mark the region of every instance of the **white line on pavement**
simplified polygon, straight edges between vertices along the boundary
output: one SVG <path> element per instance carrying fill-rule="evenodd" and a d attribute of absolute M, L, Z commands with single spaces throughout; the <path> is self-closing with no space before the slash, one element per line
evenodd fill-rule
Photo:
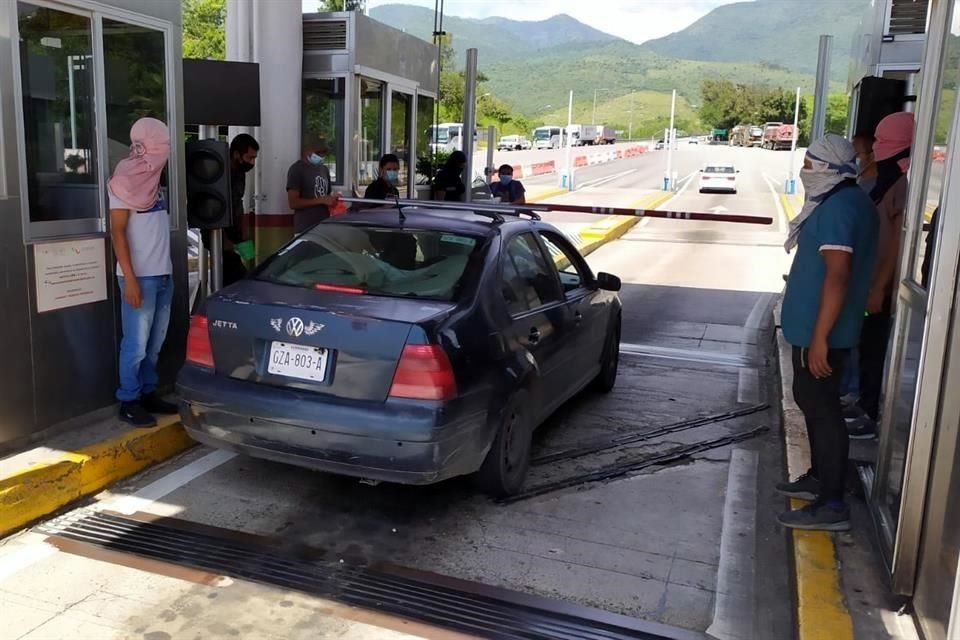
<path fill-rule="evenodd" d="M 686 176 L 679 181 L 684 184 L 678 191 L 675 195 L 675 197 L 680 195 L 685 192 L 690 185 L 693 181 L 692 178 L 700 171 L 695 171 Z"/>
<path fill-rule="evenodd" d="M 99 510 L 110 510 L 129 515 L 139 511 L 195 479 L 236 457 L 232 452 L 217 450 L 174 471 L 149 484 L 133 494 L 104 501 L 93 507 Z M 4 581 L 20 571 L 55 554 L 59 549 L 40 539 L 26 541 L 16 547 L 0 547 L 0 582 Z M 32 536 L 36 534 L 28 533 L 24 536 Z"/>
<path fill-rule="evenodd" d="M 713 621 L 705 633 L 721 640 L 737 640 L 752 637 L 755 613 L 754 590 L 755 556 L 755 523 L 756 519 L 758 454 L 754 451 L 737 448 L 731 452 L 723 517 L 715 605 Z"/>
<path fill-rule="evenodd" d="M 230 460 L 236 457 L 235 453 L 221 450 L 217 450 L 149 484 L 133 494 L 104 502 L 98 508 L 129 515 L 141 510 L 145 507 Z"/>
<path fill-rule="evenodd" d="M 637 169 L 629 169 L 616 174 L 584 182 L 577 186 L 577 189 L 581 189 L 587 187 L 597 187 L 628 175 L 637 171 Z"/>
<path fill-rule="evenodd" d="M 779 193 L 777 192 L 776 185 L 771 177 L 766 173 L 762 173 L 763 177 L 767 184 L 771 192 L 772 199 L 779 214 L 777 217 L 777 232 L 782 232 L 785 228 L 784 224 L 787 219 L 787 217 L 780 200 Z"/>

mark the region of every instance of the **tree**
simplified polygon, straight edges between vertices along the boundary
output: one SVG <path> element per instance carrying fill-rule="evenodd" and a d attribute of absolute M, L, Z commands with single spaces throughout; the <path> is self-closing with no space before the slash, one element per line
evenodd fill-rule
<path fill-rule="evenodd" d="M 225 0 L 183 0 L 182 7 L 182 20 L 183 58 L 224 60 L 226 52 L 225 21 L 226 15 Z"/>
<path fill-rule="evenodd" d="M 365 0 L 321 0 L 319 11 L 325 12 L 344 11 L 364 11 L 365 7 Z"/>

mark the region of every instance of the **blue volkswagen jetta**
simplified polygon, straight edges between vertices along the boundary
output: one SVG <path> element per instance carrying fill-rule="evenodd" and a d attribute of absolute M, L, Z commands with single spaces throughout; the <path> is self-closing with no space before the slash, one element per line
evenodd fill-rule
<path fill-rule="evenodd" d="M 539 219 L 474 210 L 448 210 L 406 207 L 363 211 L 325 221 L 287 243 L 248 278 L 211 296 L 191 321 L 186 362 L 178 378 L 182 420 L 192 438 L 213 447 L 333 473 L 407 484 L 427 484 L 474 472 L 485 492 L 507 496 L 521 488 L 528 467 L 532 431 L 562 404 L 589 385 L 605 393 L 614 387 L 618 364 L 621 311 L 618 277 L 601 273 L 594 276 L 581 255 L 560 231 Z"/>

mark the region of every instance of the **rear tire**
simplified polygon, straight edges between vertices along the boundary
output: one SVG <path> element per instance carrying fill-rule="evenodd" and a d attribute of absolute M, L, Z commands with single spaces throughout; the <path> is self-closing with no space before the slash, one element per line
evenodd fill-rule
<path fill-rule="evenodd" d="M 618 373 L 620 337 L 621 333 L 621 320 L 618 316 L 613 327 L 608 332 L 604 345 L 600 371 L 592 383 L 593 389 L 601 393 L 610 393 L 615 386 Z"/>
<path fill-rule="evenodd" d="M 533 426 L 529 411 L 529 394 L 524 390 L 519 390 L 511 399 L 503 411 L 493 443 L 476 477 L 477 487 L 492 497 L 498 498 L 513 495 L 522 488 L 529 465 Z"/>

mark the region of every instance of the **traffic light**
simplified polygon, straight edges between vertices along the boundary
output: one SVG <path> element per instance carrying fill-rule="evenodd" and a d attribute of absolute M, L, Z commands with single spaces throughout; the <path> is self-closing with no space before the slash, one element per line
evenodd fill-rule
<path fill-rule="evenodd" d="M 187 142 L 185 151 L 186 159 L 188 223 L 191 228 L 214 229 L 229 227 L 233 222 L 231 178 L 229 149 L 227 143 L 214 140 L 197 140 Z"/>

